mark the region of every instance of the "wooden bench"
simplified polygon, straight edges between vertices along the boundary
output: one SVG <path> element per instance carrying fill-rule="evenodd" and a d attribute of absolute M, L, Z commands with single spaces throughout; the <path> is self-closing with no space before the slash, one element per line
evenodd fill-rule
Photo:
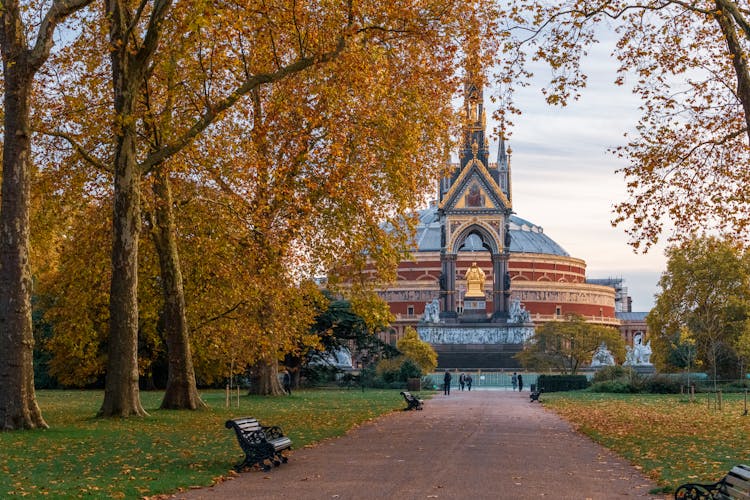
<path fill-rule="evenodd" d="M 405 411 L 414 409 L 419 410 L 423 410 L 423 400 L 419 399 L 411 394 L 412 393 L 403 390 L 400 394 L 403 396 L 408 406 L 404 409 Z"/>
<path fill-rule="evenodd" d="M 530 392 L 530 402 L 534 402 L 535 401 L 540 402 L 540 398 L 541 394 L 543 391 L 543 389 L 540 389 Z"/>
<path fill-rule="evenodd" d="M 719 499 L 746 500 L 750 499 L 750 466 L 746 465 L 737 465 L 723 478 L 718 482 L 709 484 L 687 483 L 679 486 L 675 492 L 675 499 Z"/>
<path fill-rule="evenodd" d="M 234 429 L 239 444 L 245 454 L 245 459 L 233 467 L 238 473 L 244 468 L 257 464 L 265 471 L 271 470 L 271 464 L 277 466 L 288 461 L 287 457 L 283 456 L 282 452 L 291 448 L 291 439 L 283 434 L 282 430 L 275 426 L 263 426 L 254 418 L 245 417 L 226 421 L 225 426 L 229 429 Z"/>

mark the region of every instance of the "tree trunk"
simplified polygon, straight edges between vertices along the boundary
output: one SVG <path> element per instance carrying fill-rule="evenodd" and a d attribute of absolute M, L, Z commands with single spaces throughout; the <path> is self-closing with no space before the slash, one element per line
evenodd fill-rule
<path fill-rule="evenodd" d="M 171 190 L 168 175 L 158 169 L 154 175 L 153 189 L 155 197 L 155 225 L 152 232 L 153 240 L 159 257 L 161 282 L 164 299 L 164 309 L 163 314 L 168 360 L 168 379 L 166 391 L 161 404 L 161 409 L 188 409 L 193 410 L 206 407 L 205 403 L 201 400 L 197 390 L 190 348 L 183 284 L 176 238 Z"/>
<path fill-rule="evenodd" d="M 110 21 L 110 35 L 114 109 L 119 122 L 115 132 L 113 242 L 111 258 L 112 270 L 107 368 L 104 400 L 98 415 L 106 417 L 117 416 L 122 417 L 147 415 L 140 402 L 137 348 L 139 315 L 137 299 L 138 277 L 138 251 L 140 227 L 140 190 L 141 174 L 136 155 L 136 125 L 135 112 L 136 100 L 143 76 L 142 61 L 135 59 L 128 36 L 132 36 L 127 20 L 132 16 L 118 0 L 108 0 L 106 4 L 108 17 Z"/>
<path fill-rule="evenodd" d="M 281 395 L 285 394 L 282 386 L 278 379 L 278 362 L 275 360 L 270 360 L 265 359 L 258 362 L 251 370 L 251 384 L 249 394 L 260 395 Z"/>
<path fill-rule="evenodd" d="M 14 60 L 7 55 L 8 48 L 4 46 L 5 72 L 4 129 L 2 185 L 0 211 L 0 431 L 29 428 L 48 428 L 36 401 L 34 384 L 33 353 L 34 342 L 31 313 L 31 297 L 32 285 L 29 256 L 30 145 L 30 128 L 29 124 L 30 100 L 33 73 L 19 56 Z"/>
<path fill-rule="evenodd" d="M 138 250 L 140 226 L 140 173 L 135 161 L 134 132 L 130 131 L 118 137 L 115 167 L 114 213 L 113 220 L 112 274 L 110 297 L 110 313 L 107 368 L 104 400 L 98 416 L 142 416 L 147 414 L 141 405 L 138 385 L 139 377 L 137 350 L 139 316 L 137 298 L 138 276 Z"/>

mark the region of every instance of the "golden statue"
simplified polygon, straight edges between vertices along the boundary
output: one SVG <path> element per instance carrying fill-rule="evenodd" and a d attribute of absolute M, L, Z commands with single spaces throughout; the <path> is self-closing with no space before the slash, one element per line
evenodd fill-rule
<path fill-rule="evenodd" d="M 467 283 L 467 291 L 464 298 L 485 298 L 484 286 L 485 282 L 485 273 L 477 265 L 474 261 L 471 266 L 467 271 L 464 277 Z"/>

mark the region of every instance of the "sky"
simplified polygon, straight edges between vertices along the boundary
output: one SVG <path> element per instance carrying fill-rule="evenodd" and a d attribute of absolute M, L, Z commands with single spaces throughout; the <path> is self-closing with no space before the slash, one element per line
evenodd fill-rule
<path fill-rule="evenodd" d="M 626 164 L 606 150 L 625 143 L 624 133 L 633 130 L 640 115 L 638 108 L 640 101 L 628 88 L 615 86 L 616 61 L 610 57 L 612 44 L 600 44 L 591 49 L 584 65 L 589 80 L 580 100 L 563 108 L 546 105 L 540 90 L 545 76 L 549 80 L 549 70 L 541 66 L 535 68 L 535 77 L 531 86 L 518 90 L 515 99 L 524 114 L 513 118 L 514 126 L 506 145 L 512 149 L 511 163 L 513 208 L 517 215 L 543 228 L 545 233 L 564 248 L 570 255 L 586 261 L 588 278 L 622 277 L 631 297 L 633 311 L 649 311 L 653 306 L 658 281 L 665 268 L 664 245 L 660 243 L 651 248 L 647 254 L 637 253 L 628 245 L 623 226 L 613 227 L 610 222 L 614 217 L 612 209 L 615 204 L 626 199 L 625 180 L 614 171 Z M 491 136 L 491 162 L 496 159 L 497 137 Z M 488 135 L 495 124 L 488 121 Z M 485 103 L 491 108 L 486 90 Z"/>

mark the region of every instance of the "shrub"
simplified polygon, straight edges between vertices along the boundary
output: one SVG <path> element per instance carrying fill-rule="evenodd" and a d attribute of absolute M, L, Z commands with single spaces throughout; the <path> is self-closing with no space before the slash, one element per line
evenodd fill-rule
<path fill-rule="evenodd" d="M 554 392 L 576 390 L 586 389 L 588 387 L 589 383 L 585 375 L 540 375 L 537 380 L 537 388 L 542 388 L 546 392 Z"/>
<path fill-rule="evenodd" d="M 643 392 L 659 394 L 678 394 L 683 384 L 681 378 L 682 377 L 673 377 L 666 375 L 654 375 L 643 380 L 642 389 Z"/>
<path fill-rule="evenodd" d="M 617 380 L 607 380 L 593 383 L 589 389 L 591 392 L 608 393 L 633 393 L 639 391 L 625 379 L 619 379 Z"/>
<path fill-rule="evenodd" d="M 599 382 L 612 381 L 623 379 L 630 379 L 635 374 L 631 368 L 617 365 L 612 366 L 607 366 L 600 369 L 595 372 L 592 382 L 595 383 Z"/>
<path fill-rule="evenodd" d="M 411 378 L 417 378 L 421 377 L 421 369 L 415 362 L 408 358 L 406 358 L 401 365 L 399 371 L 399 380 L 404 382 Z"/>

